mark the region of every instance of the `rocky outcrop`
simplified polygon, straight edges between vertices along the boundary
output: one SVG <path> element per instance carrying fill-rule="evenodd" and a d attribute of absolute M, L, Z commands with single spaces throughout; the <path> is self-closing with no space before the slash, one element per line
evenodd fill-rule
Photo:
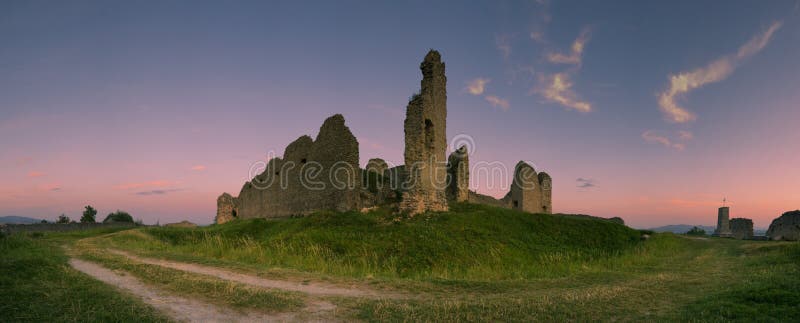
<path fill-rule="evenodd" d="M 753 221 L 751 219 L 741 218 L 734 218 L 729 220 L 730 224 L 731 237 L 738 239 L 752 239 L 754 235 L 753 225 Z"/>
<path fill-rule="evenodd" d="M 426 56 L 420 66 L 423 76 L 420 93 L 413 96 L 408 104 L 404 125 L 405 139 L 405 165 L 407 184 L 400 205 L 400 210 L 411 215 L 431 211 L 446 211 L 448 207 L 446 192 L 446 162 L 445 151 L 447 146 L 446 133 L 447 102 L 446 87 L 445 65 L 437 51 L 431 50 Z"/>
<path fill-rule="evenodd" d="M 779 217 L 773 220 L 768 229 L 766 235 L 772 240 L 788 240 L 795 241 L 800 240 L 800 210 L 786 212 Z"/>
<path fill-rule="evenodd" d="M 469 195 L 469 158 L 467 148 L 466 146 L 462 146 L 451 154 L 448 158 L 447 170 L 448 181 L 447 196 L 449 200 L 460 202 L 468 201 Z"/>

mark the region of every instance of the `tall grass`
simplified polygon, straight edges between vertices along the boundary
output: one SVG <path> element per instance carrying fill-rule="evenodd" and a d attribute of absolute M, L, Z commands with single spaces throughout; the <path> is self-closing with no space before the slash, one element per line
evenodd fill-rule
<path fill-rule="evenodd" d="M 134 298 L 118 292 L 113 288 L 72 269 L 67 263 L 67 258 L 58 244 L 42 238 L 46 235 L 38 234 L 39 238 L 32 238 L 22 233 L 0 238 L 0 322 L 39 322 L 98 321 L 133 322 L 169 321 L 167 318 Z"/>
<path fill-rule="evenodd" d="M 536 215 L 482 205 L 457 204 L 448 212 L 430 214 L 407 219 L 398 219 L 385 210 L 377 210 L 366 214 L 356 213 L 319 212 L 308 217 L 277 220 L 252 219 L 198 229 L 172 228 L 149 228 L 137 233 L 130 232 L 109 236 L 108 243 L 118 248 L 184 258 L 249 264 L 266 268 L 274 267 L 289 268 L 301 271 L 351 277 L 364 277 L 487 280 L 508 280 L 560 276 L 583 270 L 586 264 L 633 251 L 640 243 L 640 235 L 637 231 L 609 221 L 548 215 Z"/>

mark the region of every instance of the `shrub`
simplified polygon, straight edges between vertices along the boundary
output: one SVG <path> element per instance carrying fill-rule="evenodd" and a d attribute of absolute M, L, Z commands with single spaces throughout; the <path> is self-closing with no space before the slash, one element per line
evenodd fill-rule
<path fill-rule="evenodd" d="M 117 210 L 118 211 L 108 214 L 108 215 L 103 222 L 104 223 L 126 222 L 130 223 L 134 223 L 134 221 L 131 215 L 125 211 Z"/>
<path fill-rule="evenodd" d="M 694 227 L 686 233 L 687 235 L 696 236 L 705 236 L 706 234 L 705 230 L 701 229 L 696 226 Z"/>
<path fill-rule="evenodd" d="M 67 224 L 71 221 L 69 217 L 64 214 L 61 214 L 58 218 L 56 222 L 56 223 L 63 224 Z"/>
<path fill-rule="evenodd" d="M 97 210 L 92 207 L 93 206 L 87 205 L 80 220 L 81 223 L 95 223 L 96 221 L 95 217 L 97 213 Z"/>

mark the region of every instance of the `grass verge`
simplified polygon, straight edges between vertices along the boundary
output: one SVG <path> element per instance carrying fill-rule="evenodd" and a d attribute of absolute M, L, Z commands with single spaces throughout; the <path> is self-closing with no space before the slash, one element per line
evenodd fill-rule
<path fill-rule="evenodd" d="M 71 268 L 67 263 L 68 259 L 58 244 L 45 239 L 45 234 L 35 239 L 23 233 L 0 238 L 0 292 L 0 320 L 7 322 L 105 322 L 110 321 L 165 322 L 170 320 L 132 296 L 122 293 Z"/>
<path fill-rule="evenodd" d="M 77 243 L 75 251 L 79 258 L 91 261 L 113 270 L 121 270 L 134 276 L 143 282 L 154 287 L 187 297 L 198 299 L 239 309 L 255 309 L 261 312 L 282 312 L 298 310 L 305 305 L 303 294 L 283 291 L 251 287 L 244 284 L 226 281 L 219 279 L 162 267 L 156 265 L 144 264 L 132 261 L 122 256 L 110 254 L 91 247 L 83 243 Z"/>

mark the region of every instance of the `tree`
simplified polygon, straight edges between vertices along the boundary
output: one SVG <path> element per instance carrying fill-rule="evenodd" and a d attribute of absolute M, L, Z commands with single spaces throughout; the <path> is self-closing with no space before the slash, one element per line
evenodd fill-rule
<path fill-rule="evenodd" d="M 97 222 L 95 217 L 97 213 L 97 210 L 92 207 L 93 206 L 87 205 L 80 220 L 81 223 L 93 223 Z"/>
<path fill-rule="evenodd" d="M 696 226 L 694 227 L 686 233 L 687 235 L 698 236 L 705 236 L 706 234 L 705 230 L 701 229 Z"/>
<path fill-rule="evenodd" d="M 56 222 L 57 223 L 62 224 L 66 224 L 70 223 L 70 218 L 64 214 L 62 213 L 58 218 Z"/>
<path fill-rule="evenodd" d="M 108 214 L 108 215 L 103 222 L 104 223 L 126 222 L 130 223 L 134 223 L 134 221 L 131 215 L 125 211 L 117 210 L 118 211 Z"/>

